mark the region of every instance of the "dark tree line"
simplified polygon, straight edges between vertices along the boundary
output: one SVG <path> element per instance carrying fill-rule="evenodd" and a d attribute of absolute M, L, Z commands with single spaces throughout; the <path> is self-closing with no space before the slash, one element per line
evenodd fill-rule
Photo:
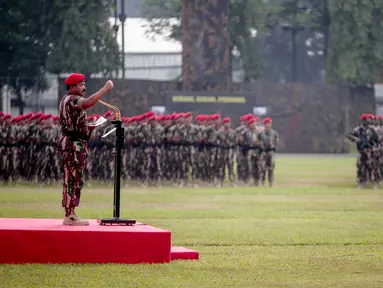
<path fill-rule="evenodd" d="M 113 33 L 113 29 L 108 20 L 111 14 L 112 2 L 100 0 L 89 1 L 83 0 L 54 1 L 50 0 L 37 0 L 33 1 L 21 0 L 14 1 L 0 0 L 0 87 L 7 85 L 15 90 L 21 104 L 21 91 L 35 87 L 42 89 L 46 88 L 46 82 L 44 76 L 47 72 L 55 74 L 66 73 L 74 71 L 80 71 L 88 76 L 95 73 L 101 73 L 106 76 L 118 69 L 120 62 L 120 52 Z"/>

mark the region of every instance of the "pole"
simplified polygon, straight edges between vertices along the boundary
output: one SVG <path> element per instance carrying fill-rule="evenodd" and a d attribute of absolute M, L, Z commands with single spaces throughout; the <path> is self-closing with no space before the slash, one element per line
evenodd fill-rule
<path fill-rule="evenodd" d="M 297 21 L 298 7 L 298 0 L 295 0 L 294 15 L 293 23 L 292 28 L 292 71 L 292 80 L 293 84 L 297 80 L 296 73 L 296 37 L 298 29 Z"/>
<path fill-rule="evenodd" d="M 121 29 L 122 35 L 122 78 L 125 79 L 125 44 L 124 29 L 126 17 L 124 9 L 124 0 L 121 0 L 121 10 L 120 19 L 122 23 L 122 31 Z"/>
<path fill-rule="evenodd" d="M 295 83 L 297 79 L 296 62 L 296 37 L 297 31 L 296 27 L 292 27 L 292 82 Z"/>
<path fill-rule="evenodd" d="M 122 128 L 122 123 L 120 120 L 111 121 L 113 125 L 114 124 L 116 128 L 116 138 L 115 165 L 114 186 L 114 206 L 113 217 L 115 218 L 119 218 L 120 216 L 120 194 L 121 166 L 121 151 L 123 139 L 124 132 L 124 128 Z"/>

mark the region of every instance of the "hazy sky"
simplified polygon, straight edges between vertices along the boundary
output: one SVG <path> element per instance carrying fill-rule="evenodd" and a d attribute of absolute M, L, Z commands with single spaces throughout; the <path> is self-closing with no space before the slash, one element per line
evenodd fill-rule
<path fill-rule="evenodd" d="M 143 18 L 131 18 L 126 20 L 125 25 L 125 51 L 128 52 L 179 52 L 182 50 L 181 45 L 179 42 L 165 40 L 164 37 L 156 37 L 155 41 L 151 40 L 150 38 L 145 35 L 146 29 L 145 27 L 141 27 L 147 23 Z M 121 47 L 121 27 L 118 32 L 118 37 L 117 41 Z M 113 25 L 114 23 L 114 18 L 110 18 Z"/>

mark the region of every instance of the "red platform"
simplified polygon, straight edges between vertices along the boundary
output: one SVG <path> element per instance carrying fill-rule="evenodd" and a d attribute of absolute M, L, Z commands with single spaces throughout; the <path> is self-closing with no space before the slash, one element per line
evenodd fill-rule
<path fill-rule="evenodd" d="M 147 263 L 165 263 L 177 259 L 196 259 L 188 257 L 189 250 L 184 252 L 183 258 L 174 258 L 171 248 L 171 232 L 169 231 L 138 223 L 133 226 L 100 226 L 96 220 L 91 220 L 89 226 L 62 226 L 62 219 L 34 219 L 12 218 L 0 218 L 0 263 L 12 263 L 16 264 L 25 263 L 122 263 L 126 264 Z"/>
<path fill-rule="evenodd" d="M 171 250 L 171 260 L 198 260 L 199 258 L 199 254 L 197 251 L 189 249 L 182 247 L 172 247 Z"/>

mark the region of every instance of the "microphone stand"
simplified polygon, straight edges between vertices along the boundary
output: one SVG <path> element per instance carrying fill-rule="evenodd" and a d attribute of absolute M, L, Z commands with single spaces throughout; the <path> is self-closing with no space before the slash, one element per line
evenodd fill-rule
<path fill-rule="evenodd" d="M 126 219 L 120 218 L 120 199 L 121 177 L 121 151 L 124 145 L 124 129 L 122 126 L 121 115 L 119 109 L 116 107 L 100 100 L 99 101 L 100 103 L 112 109 L 116 112 L 116 120 L 113 120 L 112 123 L 116 127 L 101 137 L 106 137 L 114 131 L 116 131 L 115 143 L 115 148 L 113 152 L 115 158 L 114 189 L 113 215 L 113 218 L 100 219 L 98 222 L 101 225 L 128 225 L 130 226 L 136 224 L 136 220 L 132 219 Z"/>

